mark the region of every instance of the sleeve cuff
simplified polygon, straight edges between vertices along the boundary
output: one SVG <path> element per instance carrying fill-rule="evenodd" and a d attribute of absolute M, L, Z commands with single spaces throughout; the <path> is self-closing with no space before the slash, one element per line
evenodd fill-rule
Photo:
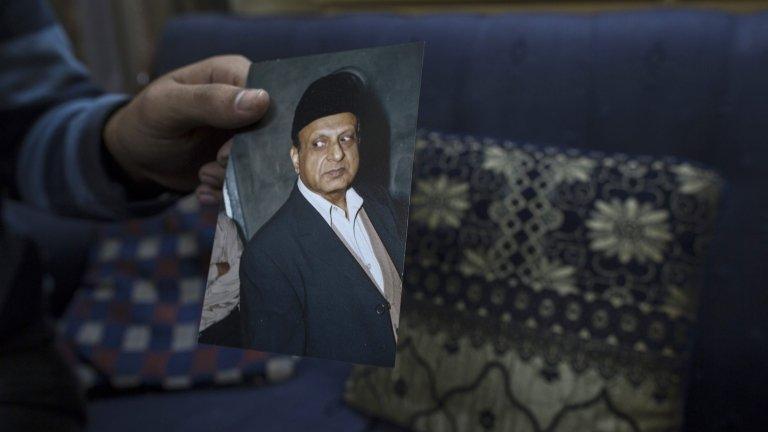
<path fill-rule="evenodd" d="M 41 117 L 27 135 L 20 154 L 17 175 L 17 182 L 23 199 L 36 206 L 54 212 L 67 215 L 106 219 L 146 216 L 159 211 L 171 204 L 181 196 L 176 193 L 159 193 L 153 197 L 137 194 L 130 189 L 131 185 L 120 180 L 120 171 L 115 171 L 114 163 L 106 150 L 103 138 L 103 128 L 112 113 L 130 99 L 125 95 L 108 94 L 100 97 L 74 100 L 58 106 Z"/>
<path fill-rule="evenodd" d="M 67 159 L 69 164 L 74 167 L 72 181 L 82 190 L 91 208 L 103 210 L 107 217 L 138 217 L 150 215 L 159 211 L 173 203 L 180 198 L 180 194 L 167 191 L 159 187 L 151 191 L 131 189 L 132 185 L 107 150 L 103 138 L 103 129 L 111 114 L 128 102 L 129 98 L 124 95 L 106 95 L 96 100 L 92 107 L 82 115 L 82 136 L 70 149 Z"/>

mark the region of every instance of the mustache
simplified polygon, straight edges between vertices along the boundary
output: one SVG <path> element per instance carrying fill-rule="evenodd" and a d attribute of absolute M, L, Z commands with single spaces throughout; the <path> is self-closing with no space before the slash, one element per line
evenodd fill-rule
<path fill-rule="evenodd" d="M 344 170 L 347 170 L 347 167 L 342 165 L 342 166 L 333 167 L 329 168 L 325 168 L 323 171 L 323 174 L 330 173 L 328 172 L 335 171 L 340 169 Z"/>

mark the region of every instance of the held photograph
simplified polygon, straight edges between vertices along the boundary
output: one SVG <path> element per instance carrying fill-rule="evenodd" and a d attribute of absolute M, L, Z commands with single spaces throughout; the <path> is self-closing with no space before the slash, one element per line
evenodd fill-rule
<path fill-rule="evenodd" d="M 256 127 L 236 135 L 227 168 L 223 208 L 219 212 L 199 330 L 199 342 L 283 354 L 314 357 L 387 367 L 394 366 L 401 301 L 403 296 L 403 272 L 423 50 L 421 42 L 253 63 L 248 78 L 249 87 L 266 89 L 271 97 L 270 109 Z"/>

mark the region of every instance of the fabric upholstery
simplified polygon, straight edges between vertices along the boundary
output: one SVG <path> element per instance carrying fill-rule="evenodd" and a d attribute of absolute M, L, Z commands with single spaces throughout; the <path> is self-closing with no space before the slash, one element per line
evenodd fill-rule
<path fill-rule="evenodd" d="M 710 10 L 673 9 L 586 14 L 524 13 L 493 15 L 456 14 L 404 16 L 378 14 L 245 18 L 226 16 L 189 16 L 170 22 L 158 48 L 156 72 L 161 73 L 205 57 L 227 52 L 246 55 L 253 61 L 420 40 L 426 41 L 419 124 L 426 128 L 601 151 L 686 157 L 704 162 L 718 170 L 727 182 L 717 234 L 706 266 L 687 403 L 686 429 L 698 431 L 759 429 L 768 418 L 762 403 L 768 371 L 764 366 L 768 351 L 764 287 L 768 269 L 762 261 L 768 254 L 768 178 L 763 173 L 768 161 L 765 139 L 768 134 L 768 79 L 768 24 L 768 12 L 734 15 Z"/>
<path fill-rule="evenodd" d="M 350 372 L 347 363 L 306 359 L 297 365 L 295 377 L 284 382 L 265 387 L 233 387 L 204 391 L 156 393 L 134 397 L 106 398 L 93 401 L 89 406 L 90 431 L 126 432 L 163 430 L 193 432 L 239 432 L 256 430 L 260 432 L 308 431 L 319 432 L 366 432 L 370 420 L 347 406 L 338 396 L 343 390 L 343 381 Z"/>
<path fill-rule="evenodd" d="M 415 182 L 406 268 L 406 297 L 395 369 L 357 367 L 350 379 L 346 395 L 348 402 L 366 412 L 421 431 L 513 430 L 518 431 L 628 430 L 635 431 L 679 430 L 682 422 L 683 395 L 702 266 L 714 226 L 722 180 L 712 171 L 677 159 L 580 152 L 431 134 L 417 142 Z"/>
<path fill-rule="evenodd" d="M 188 198 L 158 217 L 105 226 L 99 230 L 97 246 L 93 251 L 83 285 L 75 294 L 61 324 L 65 344 L 78 364 L 82 381 L 94 392 L 156 388 L 171 390 L 218 384 L 263 383 L 272 378 L 283 378 L 292 368 L 291 361 L 259 352 L 197 344 L 198 331 L 207 259 L 211 249 L 216 212 L 209 209 L 200 209 L 194 198 Z"/>

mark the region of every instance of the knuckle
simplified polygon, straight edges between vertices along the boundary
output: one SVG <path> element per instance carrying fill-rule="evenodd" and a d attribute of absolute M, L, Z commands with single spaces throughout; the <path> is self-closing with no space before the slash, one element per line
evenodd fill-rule
<path fill-rule="evenodd" d="M 227 159 L 229 156 L 231 149 L 231 145 L 228 141 L 228 143 L 226 143 L 218 150 L 217 155 L 217 159 Z"/>
<path fill-rule="evenodd" d="M 208 58 L 205 62 L 207 67 L 227 66 L 228 67 L 238 67 L 249 66 L 251 62 L 248 58 L 242 55 L 238 54 L 225 54 L 223 55 L 218 55 Z"/>
<path fill-rule="evenodd" d="M 214 87 L 210 85 L 200 85 L 193 90 L 192 97 L 192 103 L 197 107 L 203 109 L 207 116 L 211 116 L 221 109 L 220 98 L 218 98 Z"/>
<path fill-rule="evenodd" d="M 206 86 L 205 85 L 194 88 L 192 94 L 192 98 L 193 102 L 199 104 L 206 103 L 210 96 Z"/>
<path fill-rule="evenodd" d="M 244 64 L 250 64 L 250 60 L 246 57 L 244 55 L 238 54 L 234 54 L 226 56 L 232 61 L 232 62 Z"/>
<path fill-rule="evenodd" d="M 241 86 L 245 84 L 245 81 L 251 62 L 247 57 L 239 54 L 231 54 L 227 55 L 222 55 L 215 57 L 215 65 L 214 69 L 220 76 L 220 82 L 228 82 L 233 85 Z"/>
<path fill-rule="evenodd" d="M 207 173 L 206 174 L 205 165 L 198 170 L 198 176 L 201 181 L 206 177 Z"/>
<path fill-rule="evenodd" d="M 143 122 L 152 121 L 155 114 L 154 108 L 158 105 L 158 101 L 163 101 L 168 97 L 167 90 L 157 83 L 155 83 L 145 88 L 138 96 L 133 99 L 132 103 L 136 104 L 136 110 L 139 120 Z"/>
<path fill-rule="evenodd" d="M 162 101 L 166 99 L 169 95 L 168 88 L 163 81 L 157 81 L 144 88 L 141 93 L 142 97 L 140 99 L 144 105 L 148 105 L 150 107 L 158 103 L 158 101 Z"/>
<path fill-rule="evenodd" d="M 250 60 L 243 55 L 239 54 L 225 54 L 221 55 L 218 55 L 211 58 L 212 61 L 218 63 L 223 63 L 239 65 L 246 64 L 250 64 Z"/>

